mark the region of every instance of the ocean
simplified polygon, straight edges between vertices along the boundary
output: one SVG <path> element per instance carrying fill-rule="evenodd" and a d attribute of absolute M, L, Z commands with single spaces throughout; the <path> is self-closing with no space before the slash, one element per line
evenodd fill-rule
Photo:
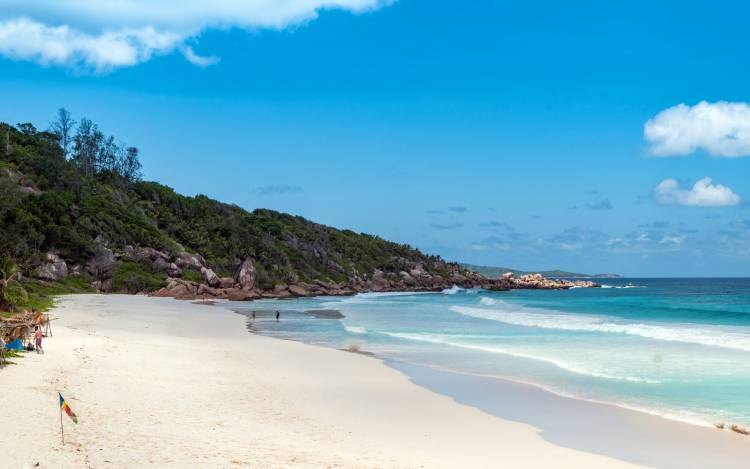
<path fill-rule="evenodd" d="M 256 310 L 256 321 L 248 320 L 248 326 L 257 333 L 340 349 L 351 348 L 372 353 L 391 363 L 406 363 L 473 375 L 490 376 L 533 384 L 564 396 L 609 403 L 703 426 L 720 422 L 750 426 L 750 279 L 605 279 L 603 288 L 560 291 L 517 290 L 504 293 L 454 288 L 437 293 L 372 293 L 346 297 L 327 297 L 289 300 L 263 300 L 250 303 L 230 303 L 230 308 L 248 315 Z M 281 311 L 281 321 L 275 321 L 274 310 Z"/>

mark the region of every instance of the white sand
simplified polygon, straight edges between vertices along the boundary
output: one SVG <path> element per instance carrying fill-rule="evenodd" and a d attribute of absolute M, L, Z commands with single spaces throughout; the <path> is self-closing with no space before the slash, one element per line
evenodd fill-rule
<path fill-rule="evenodd" d="M 127 296 L 80 295 L 63 298 L 53 313 L 53 338 L 45 340 L 46 355 L 30 355 L 0 372 L 0 467 L 19 468 L 39 463 L 40 468 L 241 467 L 439 467 L 573 468 L 636 467 L 617 460 L 559 447 L 543 440 L 533 426 L 502 420 L 412 384 L 406 376 L 367 356 L 252 335 L 245 331 L 245 318 L 219 307 L 201 306 L 175 300 Z M 61 445 L 56 391 L 62 391 L 81 421 L 76 426 L 65 417 L 66 446 Z"/>

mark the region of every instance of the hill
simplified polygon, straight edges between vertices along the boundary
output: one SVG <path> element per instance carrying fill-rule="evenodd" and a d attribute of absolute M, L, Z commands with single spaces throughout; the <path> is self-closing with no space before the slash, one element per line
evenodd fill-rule
<path fill-rule="evenodd" d="M 157 182 L 141 181 L 138 150 L 103 134 L 93 122 L 83 118 L 77 127 L 63 109 L 51 131 L 39 131 L 30 124 L 9 125 L 0 122 L 0 257 L 10 259 L 18 266 L 23 282 L 5 281 L 1 285 L 16 304 L 27 304 L 28 294 L 54 281 L 58 292 L 61 285 L 71 284 L 71 288 L 129 292 L 156 291 L 174 296 L 202 296 L 246 299 L 261 296 L 278 297 L 395 289 L 438 289 L 464 283 L 473 285 L 484 280 L 460 266 L 402 244 L 393 243 L 376 236 L 325 226 L 300 217 L 265 209 L 248 210 L 203 196 L 186 197 Z"/>
<path fill-rule="evenodd" d="M 553 270 L 533 272 L 531 271 L 523 271 L 515 269 L 503 267 L 483 266 L 468 264 L 462 264 L 462 266 L 471 271 L 482 274 L 487 277 L 497 277 L 507 272 L 511 272 L 518 276 L 538 273 L 547 278 L 619 278 L 620 276 L 616 274 L 587 274 L 577 273 L 560 270 Z"/>

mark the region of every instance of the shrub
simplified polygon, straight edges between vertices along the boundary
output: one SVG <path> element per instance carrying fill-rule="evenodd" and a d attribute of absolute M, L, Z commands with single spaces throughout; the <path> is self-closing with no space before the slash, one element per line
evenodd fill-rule
<path fill-rule="evenodd" d="M 150 272 L 145 267 L 138 263 L 134 262 L 124 262 L 117 265 L 113 274 L 113 291 L 131 293 L 148 292 L 158 290 L 166 285 L 166 275 L 162 273 Z"/>

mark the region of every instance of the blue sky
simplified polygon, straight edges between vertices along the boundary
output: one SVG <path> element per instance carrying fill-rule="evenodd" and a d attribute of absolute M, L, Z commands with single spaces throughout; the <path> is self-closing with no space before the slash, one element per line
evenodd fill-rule
<path fill-rule="evenodd" d="M 90 117 L 106 131 L 140 148 L 146 178 L 165 183 L 188 195 L 201 193 L 248 208 L 266 207 L 298 214 L 322 223 L 377 234 L 453 260 L 530 269 L 560 268 L 588 272 L 615 272 L 627 275 L 750 275 L 750 105 L 748 38 L 744 31 L 750 7 L 741 2 L 645 2 L 479 0 L 468 2 L 409 0 L 340 0 L 338 9 L 317 11 L 318 0 L 290 2 L 293 11 L 224 2 L 189 1 L 178 19 L 162 1 L 148 2 L 136 14 L 109 8 L 109 1 L 64 7 L 48 0 L 11 1 L 0 17 L 0 121 L 31 122 L 45 129 L 59 106 L 67 107 L 76 117 Z"/>

